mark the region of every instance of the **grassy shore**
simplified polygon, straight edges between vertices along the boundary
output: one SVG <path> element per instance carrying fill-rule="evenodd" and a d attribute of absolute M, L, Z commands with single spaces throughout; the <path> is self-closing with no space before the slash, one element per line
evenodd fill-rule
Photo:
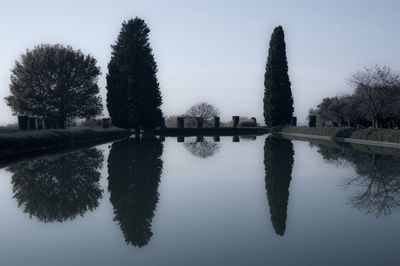
<path fill-rule="evenodd" d="M 345 138 L 364 140 L 376 141 L 387 142 L 400 143 L 400 130 L 382 129 L 362 129 L 348 128 L 326 127 L 318 127 L 314 128 L 308 127 L 276 127 L 272 129 L 272 133 L 291 133 L 312 135 Z"/>
<path fill-rule="evenodd" d="M 81 144 L 111 139 L 121 137 L 125 137 L 131 134 L 129 130 L 113 127 L 108 129 L 98 128 L 83 128 L 61 129 L 53 130 L 31 131 L 12 133 L 0 134 L 0 160 L 14 155 L 49 149 Z"/>
<path fill-rule="evenodd" d="M 274 138 L 281 138 L 291 140 L 305 141 L 310 143 L 311 146 L 320 145 L 336 148 L 342 149 L 343 148 L 350 148 L 355 149 L 359 151 L 374 154 L 381 154 L 395 156 L 400 157 L 400 149 L 387 147 L 366 145 L 353 143 L 338 142 L 327 140 L 313 139 L 302 137 L 290 135 L 283 135 L 277 134 L 279 135 L 274 135 Z"/>

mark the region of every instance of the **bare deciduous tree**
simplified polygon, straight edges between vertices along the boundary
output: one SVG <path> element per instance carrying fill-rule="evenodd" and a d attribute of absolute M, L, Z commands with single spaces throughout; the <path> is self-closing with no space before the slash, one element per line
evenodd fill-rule
<path fill-rule="evenodd" d="M 185 114 L 186 116 L 193 117 L 201 117 L 205 120 L 208 120 L 215 116 L 218 116 L 220 113 L 218 109 L 214 106 L 213 105 L 202 102 L 191 107 Z"/>
<path fill-rule="evenodd" d="M 360 114 L 372 122 L 373 127 L 377 128 L 380 121 L 387 119 L 391 117 L 395 117 L 399 114 L 400 106 L 400 73 L 392 70 L 388 67 L 380 67 L 376 66 L 375 68 L 367 68 L 363 71 L 358 72 L 352 75 L 352 76 L 349 80 L 355 87 L 355 96 L 358 102 L 358 107 Z"/>
<path fill-rule="evenodd" d="M 190 151 L 194 156 L 202 158 L 206 158 L 212 156 L 219 151 L 219 143 L 217 143 L 213 141 L 209 141 L 205 138 L 204 138 L 200 140 L 202 141 L 194 140 L 192 139 L 191 141 L 184 143 L 184 145 L 188 151 Z"/>

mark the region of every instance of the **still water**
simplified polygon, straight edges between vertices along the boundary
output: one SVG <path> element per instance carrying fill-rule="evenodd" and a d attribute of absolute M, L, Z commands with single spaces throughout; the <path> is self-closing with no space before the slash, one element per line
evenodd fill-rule
<path fill-rule="evenodd" d="M 184 142 L 178 142 L 176 137 L 152 141 L 123 140 L 92 147 L 43 156 L 6 165 L 0 171 L 0 265 L 227 265 L 400 265 L 400 151 L 378 148 L 278 139 L 267 136 L 256 137 L 185 138 Z"/>

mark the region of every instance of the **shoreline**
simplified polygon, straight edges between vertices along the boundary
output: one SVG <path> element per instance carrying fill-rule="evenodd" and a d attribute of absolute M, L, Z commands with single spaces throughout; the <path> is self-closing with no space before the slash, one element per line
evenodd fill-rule
<path fill-rule="evenodd" d="M 370 140 L 361 139 L 349 138 L 326 136 L 307 134 L 301 133 L 277 132 L 271 131 L 272 135 L 292 136 L 297 137 L 309 139 L 315 139 L 329 141 L 338 142 L 349 143 L 365 145 L 375 146 L 400 149 L 400 143 L 393 142 L 389 142 Z"/>
<path fill-rule="evenodd" d="M 131 136 L 131 132 L 128 130 L 113 127 L 115 128 L 103 129 L 104 128 L 98 129 L 82 128 L 49 130 L 37 131 L 30 131 L 14 133 L 0 134 L 0 162 L 3 163 L 14 160 L 17 157 L 21 157 L 28 156 L 32 154 L 45 152 L 47 151 L 89 144 L 105 142 Z"/>
<path fill-rule="evenodd" d="M 270 132 L 269 128 L 263 127 L 240 127 L 236 128 L 230 127 L 220 127 L 218 128 L 212 127 L 208 128 L 166 128 L 158 129 L 154 130 L 154 134 L 164 136 L 224 136 L 247 135 L 263 135 Z"/>

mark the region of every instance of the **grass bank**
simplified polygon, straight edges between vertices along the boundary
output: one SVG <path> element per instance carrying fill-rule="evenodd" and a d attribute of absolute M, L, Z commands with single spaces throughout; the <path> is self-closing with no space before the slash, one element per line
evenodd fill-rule
<path fill-rule="evenodd" d="M 272 129 L 272 133 L 287 133 L 302 134 L 320 136 L 325 136 L 337 138 L 347 138 L 351 139 L 372 141 L 385 142 L 400 143 L 400 130 L 382 129 L 363 129 L 347 128 L 325 127 L 318 127 L 314 128 L 308 127 L 276 127 Z"/>
<path fill-rule="evenodd" d="M 309 142 L 311 146 L 318 146 L 320 145 L 328 147 L 340 149 L 347 148 L 358 150 L 358 151 L 373 154 L 378 154 L 389 155 L 393 156 L 400 157 L 400 149 L 396 148 L 378 146 L 366 145 L 354 143 L 339 142 L 327 140 L 315 139 L 308 138 L 290 135 L 282 135 L 274 135 L 274 137 L 287 139 L 290 140 L 304 141 Z"/>
<path fill-rule="evenodd" d="M 0 160 L 3 160 L 13 156 L 37 151 L 57 148 L 88 143 L 92 142 L 103 141 L 129 136 L 131 134 L 129 130 L 113 127 L 108 129 L 98 128 L 83 128 L 61 129 L 53 130 L 31 131 L 0 134 Z"/>

